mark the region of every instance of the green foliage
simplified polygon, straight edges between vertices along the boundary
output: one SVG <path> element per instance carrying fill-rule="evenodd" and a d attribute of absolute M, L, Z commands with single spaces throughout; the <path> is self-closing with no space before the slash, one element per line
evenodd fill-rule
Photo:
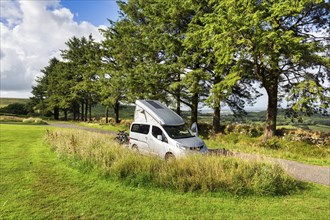
<path fill-rule="evenodd" d="M 216 66 L 220 69 L 228 65 L 233 65 L 229 74 L 233 77 L 225 78 L 221 83 L 225 89 L 229 85 L 233 85 L 233 80 L 239 81 L 240 76 L 246 76 L 250 79 L 260 82 L 262 87 L 266 89 L 269 98 L 267 120 L 266 119 L 267 129 L 266 136 L 271 136 L 275 134 L 276 126 L 276 110 L 279 97 L 287 97 L 288 106 L 295 111 L 310 113 L 319 108 L 326 109 L 329 104 L 329 92 L 322 82 L 327 78 L 326 74 L 328 69 L 329 57 L 325 51 L 329 46 L 325 39 L 326 33 L 319 40 L 314 37 L 315 32 L 329 31 L 330 16 L 329 8 L 324 1 L 275 2 L 231 1 L 224 1 L 218 2 L 210 1 L 208 5 L 211 9 L 200 18 L 200 28 L 193 34 L 203 39 L 202 48 L 207 49 L 212 48 L 215 52 Z M 198 8 L 200 2 L 190 1 L 193 6 Z M 313 73 L 311 69 L 319 69 Z M 254 71 L 243 71 L 249 69 Z"/>
<path fill-rule="evenodd" d="M 276 150 L 280 149 L 282 147 L 280 142 L 278 138 L 276 137 L 272 137 L 274 138 L 271 138 L 267 140 L 266 141 L 261 143 L 260 146 L 262 147 L 271 149 Z"/>
<path fill-rule="evenodd" d="M 182 192 L 218 192 L 220 191 L 229 192 L 235 195 L 247 195 L 251 194 L 262 195 L 285 195 L 295 191 L 301 189 L 302 185 L 285 174 L 283 170 L 277 165 L 253 162 L 251 163 L 232 158 L 224 158 L 213 156 L 208 156 L 194 155 L 169 162 L 164 161 L 158 158 L 140 155 L 135 152 L 117 145 L 117 143 L 109 141 L 109 137 L 85 132 L 67 131 L 48 131 L 47 136 L 47 141 L 58 154 L 74 159 L 78 159 L 88 166 L 98 166 L 105 174 L 126 182 L 131 185 L 154 186 L 173 189 Z M 88 136 L 87 141 L 84 137 Z"/>
<path fill-rule="evenodd" d="M 5 113 L 13 114 L 18 115 L 27 115 L 28 113 L 26 104 L 18 103 L 14 103 L 10 104 L 4 107 L 0 108 L 0 112 Z"/>
<path fill-rule="evenodd" d="M 259 137 L 263 134 L 263 130 L 264 130 L 263 126 L 259 124 L 228 124 L 230 125 L 226 125 L 224 131 L 227 134 L 234 133 L 238 135 L 246 135 L 252 137 Z"/>
<path fill-rule="evenodd" d="M 251 105 L 260 94 L 255 87 L 256 83 L 265 89 L 269 98 L 265 124 L 265 139 L 275 136 L 278 103 L 285 99 L 288 106 L 288 116 L 297 118 L 303 114 L 328 113 L 330 95 L 328 86 L 329 55 L 329 43 L 326 38 L 330 28 L 330 9 L 327 2 L 321 0 L 285 1 L 272 2 L 266 1 L 245 1 L 241 0 L 215 1 L 211 0 L 197 1 L 130 0 L 118 2 L 121 12 L 121 19 L 116 22 L 109 21 L 109 27 L 100 30 L 104 37 L 101 43 L 95 42 L 92 36 L 79 38 L 73 37 L 66 42 L 68 49 L 62 51 L 63 62 L 53 59 L 42 71 L 45 75 L 38 80 L 38 85 L 33 88 L 35 110 L 44 113 L 52 111 L 56 119 L 62 109 L 66 118 L 68 111 L 73 113 L 73 118 L 87 121 L 87 116 L 93 105 L 99 103 L 105 106 L 108 118 L 108 109 L 113 108 L 116 115 L 116 122 L 119 123 L 119 105 L 124 102 L 133 102 L 137 99 L 157 99 L 175 107 L 179 114 L 182 103 L 191 109 L 191 122 L 197 121 L 198 107 L 202 101 L 214 109 L 213 122 L 214 132 L 220 132 L 220 107 L 227 104 L 236 116 L 247 114 L 244 109 L 247 104 Z M 259 130 L 254 130 L 252 135 L 259 135 Z"/>

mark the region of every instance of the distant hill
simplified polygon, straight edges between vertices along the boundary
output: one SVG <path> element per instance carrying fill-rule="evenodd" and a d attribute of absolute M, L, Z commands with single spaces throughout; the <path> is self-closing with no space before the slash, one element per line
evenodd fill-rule
<path fill-rule="evenodd" d="M 10 104 L 14 103 L 18 103 L 25 104 L 29 102 L 29 99 L 27 98 L 23 99 L 25 98 L 0 98 L 0 108 L 7 106 Z"/>

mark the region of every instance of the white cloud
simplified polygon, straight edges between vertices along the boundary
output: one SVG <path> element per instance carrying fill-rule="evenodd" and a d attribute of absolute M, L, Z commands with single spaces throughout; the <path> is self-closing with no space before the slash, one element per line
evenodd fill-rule
<path fill-rule="evenodd" d="M 69 9 L 61 7 L 59 0 L 37 1 L 22 1 L 1 1 L 1 11 L 0 30 L 1 36 L 0 41 L 1 45 L 0 58 L 1 80 L 1 96 L 12 97 L 19 94 L 20 97 L 27 97 L 36 77 L 41 75 L 40 70 L 47 66 L 50 59 L 55 56 L 59 58 L 59 50 L 66 48 L 65 42 L 74 36 L 78 37 L 87 36 L 92 33 L 93 37 L 98 41 L 102 38 L 98 31 L 99 27 L 94 26 L 87 22 L 78 23 L 73 20 L 74 16 Z"/>

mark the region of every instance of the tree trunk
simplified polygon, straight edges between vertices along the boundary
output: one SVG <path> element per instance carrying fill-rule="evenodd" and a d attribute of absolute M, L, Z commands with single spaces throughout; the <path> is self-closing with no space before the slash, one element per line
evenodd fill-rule
<path fill-rule="evenodd" d="M 109 120 L 109 108 L 110 107 L 106 106 L 105 114 L 106 122 L 105 120 L 106 124 L 108 124 Z"/>
<path fill-rule="evenodd" d="M 81 121 L 84 121 L 84 101 L 82 101 L 81 106 Z"/>
<path fill-rule="evenodd" d="M 77 117 L 77 115 L 76 104 L 74 103 L 72 108 L 73 112 L 73 120 L 75 121 Z"/>
<path fill-rule="evenodd" d="M 90 100 L 89 107 L 89 121 L 92 121 L 92 105 Z"/>
<path fill-rule="evenodd" d="M 191 126 L 195 121 L 197 124 L 198 120 L 198 104 L 199 98 L 198 93 L 195 93 L 192 98 L 191 114 Z"/>
<path fill-rule="evenodd" d="M 64 120 L 67 121 L 68 119 L 68 110 L 66 109 L 64 109 Z"/>
<path fill-rule="evenodd" d="M 114 106 L 115 119 L 115 123 L 119 123 L 120 122 L 119 117 L 119 109 L 120 105 L 119 101 L 116 101 L 115 105 Z"/>
<path fill-rule="evenodd" d="M 176 113 L 179 115 L 181 115 L 181 90 L 180 85 L 176 90 L 175 94 L 176 98 Z M 178 73 L 177 76 L 178 83 L 179 82 L 181 81 L 180 73 Z"/>
<path fill-rule="evenodd" d="M 273 137 L 276 133 L 276 122 L 277 114 L 278 94 L 278 80 L 274 80 L 273 82 L 269 82 L 265 87 L 266 90 L 268 95 L 268 105 L 266 117 L 266 123 L 265 128 L 263 141 L 265 141 L 268 139 Z"/>
<path fill-rule="evenodd" d="M 75 102 L 74 107 L 74 120 L 79 120 L 80 116 L 80 106 L 79 102 Z"/>
<path fill-rule="evenodd" d="M 220 111 L 221 113 L 220 104 L 220 96 L 216 91 L 214 94 L 214 104 L 213 108 L 214 112 L 213 117 L 213 129 L 214 133 L 216 133 L 220 132 L 221 129 L 220 124 L 220 118 L 221 120 Z M 214 76 L 214 85 L 220 83 L 221 79 L 219 76 Z"/>
<path fill-rule="evenodd" d="M 181 101 L 180 98 L 181 100 L 180 94 L 180 90 L 176 95 L 176 113 L 179 115 L 181 115 Z"/>
<path fill-rule="evenodd" d="M 54 107 L 54 120 L 59 120 L 59 108 L 58 107 Z"/>
<path fill-rule="evenodd" d="M 84 120 L 85 121 L 87 121 L 88 115 L 88 100 L 86 97 L 85 102 L 85 110 L 84 117 L 85 115 Z"/>
<path fill-rule="evenodd" d="M 221 131 L 220 122 L 220 105 L 218 106 L 214 106 L 213 123 L 213 129 L 214 133 L 219 133 Z"/>

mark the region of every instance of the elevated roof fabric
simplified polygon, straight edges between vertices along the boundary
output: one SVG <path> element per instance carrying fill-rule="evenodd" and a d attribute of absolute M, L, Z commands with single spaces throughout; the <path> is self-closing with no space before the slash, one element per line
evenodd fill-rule
<path fill-rule="evenodd" d="M 136 105 L 140 107 L 146 112 L 159 123 L 162 125 L 183 125 L 184 123 L 183 119 L 176 113 L 163 104 L 156 100 L 136 100 Z"/>

